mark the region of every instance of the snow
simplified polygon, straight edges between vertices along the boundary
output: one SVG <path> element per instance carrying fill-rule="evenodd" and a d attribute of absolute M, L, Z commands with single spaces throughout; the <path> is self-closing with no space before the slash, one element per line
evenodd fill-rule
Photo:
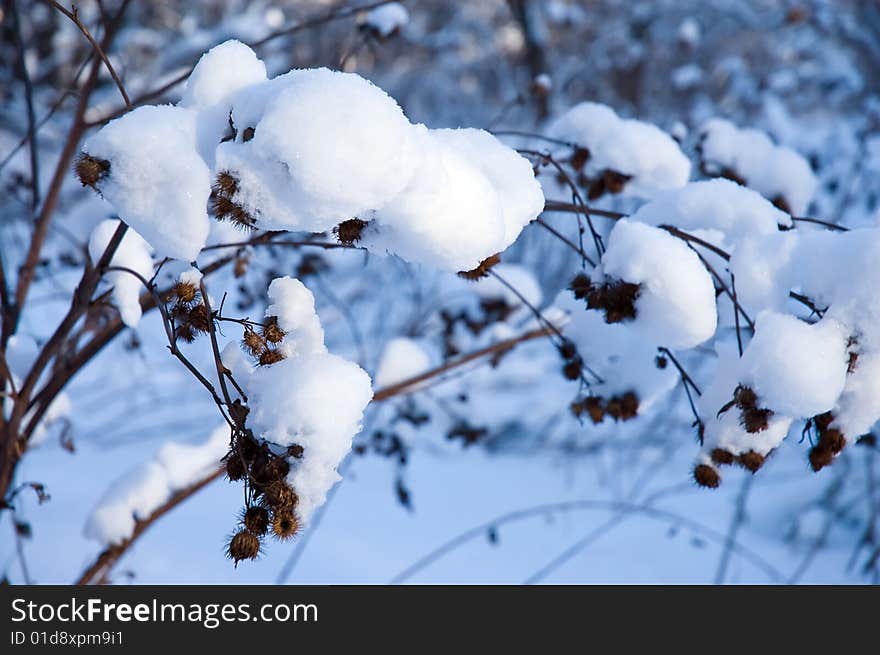
<path fill-rule="evenodd" d="M 211 471 L 217 468 L 229 445 L 229 428 L 224 424 L 213 431 L 205 442 L 197 445 L 168 442 L 160 448 L 154 457 L 113 481 L 88 518 L 84 531 L 86 537 L 107 545 L 119 544 L 132 536 L 138 519 L 144 519 L 166 502 L 175 493 L 198 481 Z"/>
<path fill-rule="evenodd" d="M 633 330 L 626 324 L 607 324 L 599 310 L 585 310 L 581 301 L 575 300 L 571 291 L 561 291 L 553 305 L 568 312 L 570 320 L 565 326 L 563 332 L 576 346 L 579 354 L 590 368 L 603 380 L 591 387 L 591 392 L 604 397 L 616 396 L 633 391 L 639 399 L 638 413 L 643 414 L 670 392 L 678 382 L 678 375 L 670 362 L 662 369 L 656 363 L 659 343 L 643 332 Z"/>
<path fill-rule="evenodd" d="M 544 198 L 541 185 L 533 173 L 531 163 L 484 130 L 466 128 L 462 129 L 443 129 L 431 131 L 435 138 L 455 148 L 468 159 L 475 162 L 494 188 L 500 202 L 505 228 L 502 250 L 511 245 L 525 226 L 543 210 Z"/>
<path fill-rule="evenodd" d="M 267 316 L 277 316 L 279 326 L 287 332 L 279 348 L 287 357 L 274 364 L 254 368 L 248 377 L 240 380 L 247 390 L 250 411 L 248 423 L 255 435 L 269 443 L 282 447 L 298 445 L 304 450 L 301 458 L 290 458 L 291 469 L 288 480 L 298 496 L 297 513 L 300 520 L 307 521 L 314 510 L 323 503 L 327 492 L 340 477 L 335 470 L 351 447 L 351 440 L 360 429 L 363 412 L 372 397 L 371 379 L 358 365 L 327 352 L 323 339 L 323 331 L 314 309 L 314 298 L 300 281 L 288 277 L 274 279 L 268 291 L 273 304 L 267 309 Z"/>
<path fill-rule="evenodd" d="M 141 107 L 108 124 L 84 144 L 87 154 L 110 162 L 110 172 L 95 186 L 125 220 L 149 242 L 157 256 L 194 261 L 210 235 L 206 206 L 212 182 L 221 174 L 234 181 L 217 195 L 243 215 L 239 219 L 258 229 L 324 232 L 353 217 L 373 221 L 361 244 L 446 271 L 471 270 L 486 258 L 507 248 L 542 210 L 545 198 L 529 162 L 486 132 L 477 129 L 433 130 L 409 121 L 395 99 L 361 76 L 325 69 L 297 69 L 267 80 L 265 66 L 246 45 L 231 39 L 203 55 L 186 84 L 179 106 Z M 376 9 L 385 25 L 404 8 L 391 4 Z"/>
<path fill-rule="evenodd" d="M 845 387 L 833 412 L 835 419 L 833 425 L 841 430 L 843 434 L 853 439 L 869 432 L 874 425 L 880 418 L 880 353 L 860 354 L 854 369 L 847 378 Z"/>
<path fill-rule="evenodd" d="M 735 390 L 741 383 L 742 363 L 734 345 L 729 343 L 720 343 L 716 345 L 718 360 L 710 384 L 706 386 L 697 402 L 697 408 L 704 426 L 703 444 L 702 453 L 698 461 L 705 464 L 710 464 L 709 455 L 713 449 L 719 448 L 736 456 L 751 451 L 765 456 L 778 447 L 786 437 L 792 422 L 792 418 L 781 414 L 773 414 L 769 416 L 766 429 L 753 433 L 746 431 L 742 424 L 740 412 L 737 407 L 730 407 L 725 411 L 720 411 L 729 405 L 734 395 Z M 763 399 L 759 397 L 758 404 L 763 407 Z"/>
<path fill-rule="evenodd" d="M 658 194 L 631 216 L 630 220 L 655 225 L 672 225 L 689 232 L 696 230 L 716 231 L 723 237 L 718 245 L 729 251 L 739 242 L 748 238 L 763 237 L 777 233 L 780 225 L 788 227 L 792 226 L 791 217 L 774 207 L 758 193 L 724 178 L 690 183 L 680 189 L 672 190 Z"/>
<path fill-rule="evenodd" d="M 84 151 L 90 155 L 110 162 L 110 172 L 98 187 L 101 193 L 117 210 L 120 218 L 137 231 L 153 248 L 157 256 L 194 261 L 205 242 L 210 228 L 206 208 L 210 191 L 209 168 L 196 150 L 196 113 L 186 109 L 166 105 L 141 107 L 111 122 L 85 142 Z"/>
<path fill-rule="evenodd" d="M 749 344 L 742 358 L 743 373 L 740 381 L 754 388 L 762 405 L 778 413 L 797 418 L 807 418 L 832 409 L 846 382 L 847 365 L 846 344 L 848 335 L 843 326 L 833 319 L 827 318 L 815 324 L 809 324 L 793 316 L 771 312 L 763 312 L 757 317 L 755 335 Z"/>
<path fill-rule="evenodd" d="M 725 169 L 732 171 L 737 177 L 772 201 L 781 197 L 794 215 L 804 215 L 817 189 L 818 181 L 805 158 L 790 148 L 775 145 L 765 133 L 754 129 L 740 129 L 728 121 L 714 117 L 701 126 L 701 156 L 704 168 L 711 174 L 720 174 Z"/>
<path fill-rule="evenodd" d="M 633 221 L 619 220 L 609 236 L 607 249 L 602 258 L 600 270 L 605 277 L 642 286 L 635 303 L 636 317 L 630 325 L 656 343 L 672 348 L 691 348 L 711 338 L 717 326 L 714 285 L 707 271 L 697 256 L 683 241 L 672 236 L 664 230 Z"/>
<path fill-rule="evenodd" d="M 271 303 L 266 310 L 265 317 L 277 317 L 279 327 L 287 333 L 280 347 L 287 357 L 325 352 L 324 339 L 324 332 L 319 319 L 315 312 L 314 297 L 301 281 L 288 277 L 274 279 L 270 284 L 267 293 Z"/>
<path fill-rule="evenodd" d="M 229 106 L 232 94 L 249 85 L 264 81 L 267 77 L 265 65 L 248 46 L 236 40 L 229 40 L 211 49 L 202 56 L 187 80 L 180 103 L 182 107 L 208 108 L 220 104 Z"/>
<path fill-rule="evenodd" d="M 218 148 L 218 169 L 230 171 L 240 179 L 239 191 L 233 199 L 258 217 L 261 227 L 324 231 L 342 221 L 382 207 L 404 188 L 419 160 L 414 128 L 395 101 L 383 91 L 360 76 L 323 69 L 295 71 L 287 75 L 281 89 L 267 101 L 262 116 L 252 125 L 233 111 L 233 119 L 241 135 L 246 125 L 254 127 L 254 138 L 247 142 L 227 142 Z"/>
<path fill-rule="evenodd" d="M 414 377 L 429 369 L 431 364 L 430 356 L 418 342 L 412 339 L 404 337 L 396 337 L 388 341 L 382 352 L 374 379 L 375 386 L 380 389 Z"/>
<path fill-rule="evenodd" d="M 637 120 L 620 118 L 610 107 L 593 102 L 583 102 L 574 106 L 551 123 L 546 130 L 546 136 L 574 143 L 589 150 L 590 156 L 585 166 L 585 173 L 589 176 L 599 176 L 606 168 L 633 177 L 624 188 L 624 192 L 648 199 L 660 190 L 680 187 L 687 183 L 692 165 L 673 138 L 654 125 Z"/>
<path fill-rule="evenodd" d="M 145 290 L 143 281 L 127 271 L 107 271 L 103 279 L 113 287 L 112 296 L 124 324 L 129 327 L 136 327 L 142 315 L 140 296 Z M 124 267 L 138 274 L 146 280 L 150 280 L 153 275 L 153 263 L 150 245 L 135 231 L 129 227 L 110 262 L 110 266 Z M 93 265 L 97 264 L 120 224 L 118 220 L 107 219 L 98 224 L 89 240 L 89 254 Z"/>
<path fill-rule="evenodd" d="M 409 21 L 409 13 L 405 6 L 398 2 L 391 2 L 369 10 L 363 23 L 375 30 L 381 37 L 385 38 L 406 25 Z"/>
<path fill-rule="evenodd" d="M 502 250 L 507 239 L 507 229 L 499 195 L 479 164 L 451 145 L 448 140 L 429 132 L 422 136 L 423 159 L 411 182 L 396 198 L 377 213 L 378 230 L 368 234 L 364 244 L 371 249 L 390 251 L 409 261 L 453 271 L 473 269 L 485 258 Z"/>

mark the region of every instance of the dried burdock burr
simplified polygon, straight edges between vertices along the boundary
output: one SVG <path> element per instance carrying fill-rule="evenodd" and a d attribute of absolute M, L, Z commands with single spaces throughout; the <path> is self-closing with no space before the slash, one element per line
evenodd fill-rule
<path fill-rule="evenodd" d="M 289 485 L 282 481 L 275 481 L 263 487 L 263 500 L 267 505 L 276 510 L 295 507 L 298 500 L 296 493 Z"/>
<path fill-rule="evenodd" d="M 712 466 L 705 464 L 699 464 L 694 468 L 693 477 L 696 483 L 700 486 L 708 488 L 717 488 L 720 484 L 721 479 L 717 470 Z"/>
<path fill-rule="evenodd" d="M 262 366 L 267 366 L 282 361 L 286 356 L 280 351 L 276 350 L 269 350 L 267 349 L 259 355 L 259 364 Z"/>
<path fill-rule="evenodd" d="M 231 222 L 237 227 L 241 228 L 248 231 L 255 229 L 257 221 L 250 213 L 239 204 L 224 196 L 214 193 L 210 197 L 211 210 L 217 220 Z"/>
<path fill-rule="evenodd" d="M 563 376 L 569 380 L 577 380 L 580 378 L 582 369 L 582 363 L 580 358 L 574 358 L 566 363 L 562 368 Z"/>
<path fill-rule="evenodd" d="M 572 290 L 576 299 L 585 299 L 593 288 L 592 280 L 584 273 L 579 273 L 573 280 L 569 288 Z"/>
<path fill-rule="evenodd" d="M 278 318 L 275 316 L 270 316 L 265 319 L 262 330 L 262 335 L 269 343 L 277 344 L 281 342 L 286 334 L 278 325 Z"/>
<path fill-rule="evenodd" d="M 198 332 L 207 332 L 210 330 L 211 318 L 206 306 L 201 303 L 196 305 L 189 311 L 188 322 L 192 329 Z"/>
<path fill-rule="evenodd" d="M 576 146 L 570 160 L 571 167 L 577 171 L 581 170 L 590 158 L 591 154 L 588 148 Z"/>
<path fill-rule="evenodd" d="M 295 536 L 299 530 L 299 523 L 293 511 L 289 509 L 281 509 L 273 512 L 271 526 L 273 535 L 280 540 L 287 540 Z"/>
<path fill-rule="evenodd" d="M 215 195 L 229 199 L 233 197 L 238 190 L 239 186 L 238 179 L 229 171 L 222 171 L 218 173 L 212 186 L 212 191 Z"/>
<path fill-rule="evenodd" d="M 727 450 L 720 448 L 715 448 L 710 452 L 710 457 L 713 463 L 720 465 L 730 465 L 734 463 L 735 459 L 735 455 Z"/>
<path fill-rule="evenodd" d="M 264 507 L 257 505 L 252 505 L 245 510 L 242 516 L 242 523 L 249 532 L 259 537 L 265 535 L 268 531 L 270 520 L 269 511 Z"/>
<path fill-rule="evenodd" d="M 751 450 L 739 455 L 738 460 L 743 467 L 753 473 L 760 469 L 763 465 L 766 459 L 765 456 L 753 450 Z"/>
<path fill-rule="evenodd" d="M 258 557 L 260 550 L 260 540 L 256 535 L 246 530 L 241 530 L 234 535 L 230 540 L 227 549 L 228 556 L 236 563 L 248 559 L 252 560 Z"/>
<path fill-rule="evenodd" d="M 820 444 L 812 448 L 809 453 L 809 462 L 813 471 L 817 472 L 831 464 L 834 458 L 834 453 L 829 449 Z"/>
<path fill-rule="evenodd" d="M 237 481 L 246 477 L 247 471 L 245 464 L 240 453 L 233 450 L 227 454 L 225 459 L 226 475 L 230 481 Z"/>
<path fill-rule="evenodd" d="M 348 246 L 352 246 L 360 240 L 363 232 L 369 222 L 354 218 L 342 222 L 333 228 L 333 232 L 341 244 Z"/>
<path fill-rule="evenodd" d="M 172 293 L 181 303 L 189 303 L 195 300 L 198 289 L 194 284 L 185 281 L 181 281 L 172 286 Z"/>
<path fill-rule="evenodd" d="M 94 157 L 86 153 L 81 153 L 74 164 L 75 173 L 83 186 L 88 186 L 98 191 L 98 183 L 108 175 L 110 170 L 110 161 L 103 159 Z"/>

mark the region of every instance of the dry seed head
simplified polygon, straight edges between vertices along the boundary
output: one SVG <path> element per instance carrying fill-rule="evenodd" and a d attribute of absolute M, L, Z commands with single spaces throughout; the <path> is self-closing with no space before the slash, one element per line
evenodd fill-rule
<path fill-rule="evenodd" d="M 177 340 L 180 340 L 186 343 L 191 343 L 195 341 L 196 336 L 192 329 L 190 325 L 184 324 L 178 325 L 175 329 L 175 336 Z"/>
<path fill-rule="evenodd" d="M 298 500 L 297 494 L 289 485 L 282 481 L 276 481 L 266 485 L 263 489 L 263 496 L 265 503 L 276 510 L 294 507 Z"/>
<path fill-rule="evenodd" d="M 212 212 L 217 220 L 226 221 L 230 221 L 236 226 L 249 231 L 255 229 L 257 220 L 246 211 L 243 207 L 229 199 L 218 194 L 212 194 L 210 198 Z"/>
<path fill-rule="evenodd" d="M 812 448 L 809 453 L 809 462 L 814 472 L 817 472 L 832 463 L 835 454 L 829 449 L 820 444 Z"/>
<path fill-rule="evenodd" d="M 739 457 L 739 463 L 745 468 L 753 473 L 760 469 L 763 465 L 765 461 L 766 457 L 752 450 L 741 454 Z"/>
<path fill-rule="evenodd" d="M 242 517 L 242 522 L 246 529 L 253 534 L 259 537 L 265 535 L 268 530 L 270 519 L 269 513 L 267 509 L 258 505 L 254 505 L 245 510 Z"/>
<path fill-rule="evenodd" d="M 582 169 L 591 156 L 589 149 L 578 146 L 575 149 L 571 157 L 570 163 L 573 169 L 578 170 Z"/>
<path fill-rule="evenodd" d="M 368 223 L 364 221 L 356 218 L 352 218 L 342 222 L 333 228 L 333 232 L 336 236 L 340 243 L 347 246 L 351 246 L 360 240 L 363 232 Z"/>
<path fill-rule="evenodd" d="M 279 350 L 271 350 L 267 349 L 259 355 L 259 364 L 262 366 L 272 365 L 285 359 L 285 355 Z"/>
<path fill-rule="evenodd" d="M 198 289 L 195 285 L 189 282 L 184 282 L 182 281 L 175 284 L 171 292 L 182 302 L 187 303 L 191 302 L 195 299 Z"/>
<path fill-rule="evenodd" d="M 584 406 L 590 418 L 594 424 L 600 424 L 604 419 L 605 411 L 601 397 L 592 396 L 586 398 L 584 401 Z"/>
<path fill-rule="evenodd" d="M 720 484 L 721 479 L 717 470 L 712 466 L 705 464 L 699 464 L 694 468 L 693 475 L 695 482 L 700 486 L 708 488 L 717 488 Z"/>
<path fill-rule="evenodd" d="M 246 127 L 243 132 L 242 137 L 242 142 L 247 142 L 253 139 L 255 134 L 255 127 Z"/>
<path fill-rule="evenodd" d="M 835 428 L 831 428 L 821 432 L 819 439 L 819 445 L 829 450 L 832 454 L 836 454 L 843 450 L 846 444 L 846 439 L 841 431 Z"/>
<path fill-rule="evenodd" d="M 582 299 L 587 298 L 588 294 L 592 291 L 593 287 L 590 277 L 583 273 L 579 273 L 574 279 L 569 287 L 574 293 L 574 297 L 577 299 Z"/>
<path fill-rule="evenodd" d="M 266 349 L 266 344 L 262 336 L 258 334 L 250 328 L 246 328 L 242 342 L 243 347 L 254 357 L 259 357 Z"/>
<path fill-rule="evenodd" d="M 721 448 L 715 448 L 710 452 L 710 457 L 713 463 L 720 465 L 729 465 L 734 463 L 735 457 L 733 453 Z"/>
<path fill-rule="evenodd" d="M 199 332 L 208 332 L 210 329 L 210 317 L 207 308 L 204 304 L 198 304 L 191 309 L 188 316 L 188 321 L 193 329 Z"/>
<path fill-rule="evenodd" d="M 231 538 L 227 549 L 228 555 L 236 564 L 240 561 L 247 559 L 256 559 L 260 551 L 260 541 L 258 537 L 246 530 L 241 530 Z"/>
<path fill-rule="evenodd" d="M 286 540 L 295 536 L 299 530 L 299 523 L 294 513 L 289 509 L 284 509 L 273 513 L 271 525 L 272 531 L 275 537 L 281 540 Z"/>
<path fill-rule="evenodd" d="M 231 450 L 227 455 L 225 461 L 227 478 L 231 481 L 237 481 L 243 479 L 246 475 L 247 471 L 244 463 L 239 453 Z"/>
<path fill-rule="evenodd" d="M 94 157 L 86 153 L 81 153 L 75 164 L 75 172 L 83 186 L 89 186 L 96 190 L 99 182 L 106 177 L 110 170 L 110 162 L 103 159 Z"/>
<path fill-rule="evenodd" d="M 214 184 L 212 187 L 212 191 L 218 196 L 230 199 L 233 197 L 238 190 L 238 179 L 229 171 L 221 171 L 217 176 Z"/>
<path fill-rule="evenodd" d="M 271 316 L 266 318 L 262 329 L 262 333 L 266 340 L 272 343 L 276 344 L 281 342 L 286 334 L 278 325 L 278 318 L 275 316 Z"/>
<path fill-rule="evenodd" d="M 563 366 L 562 371 L 565 378 L 569 380 L 577 380 L 581 377 L 582 364 L 581 360 L 578 358 L 568 362 Z"/>

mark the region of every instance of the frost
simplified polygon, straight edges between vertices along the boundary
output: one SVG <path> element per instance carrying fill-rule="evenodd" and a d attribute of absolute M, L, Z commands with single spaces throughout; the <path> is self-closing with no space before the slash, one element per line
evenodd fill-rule
<path fill-rule="evenodd" d="M 816 191 L 818 181 L 805 158 L 790 148 L 775 145 L 766 134 L 754 129 L 740 129 L 728 121 L 716 118 L 708 121 L 702 125 L 700 148 L 704 168 L 707 173 L 715 175 L 732 175 L 780 206 L 797 215 L 805 213 Z"/>
<path fill-rule="evenodd" d="M 113 300 L 119 311 L 123 323 L 129 327 L 136 327 L 142 315 L 140 296 L 144 288 L 142 280 L 126 271 L 113 270 L 106 273 L 103 278 L 113 287 Z M 153 275 L 153 264 L 150 245 L 130 227 L 126 232 L 111 260 L 110 265 L 129 269 L 149 281 Z M 113 219 L 103 221 L 95 228 L 89 240 L 89 252 L 93 265 L 97 264 L 120 223 Z"/>
<path fill-rule="evenodd" d="M 229 428 L 224 424 L 213 431 L 206 441 L 197 445 L 168 442 L 161 447 L 151 460 L 130 471 L 112 482 L 88 519 L 84 531 L 86 537 L 107 545 L 122 543 L 133 535 L 137 520 L 144 519 L 170 499 L 173 494 L 193 484 L 218 467 L 229 445 Z"/>
<path fill-rule="evenodd" d="M 388 341 L 382 352 L 374 381 L 376 387 L 383 388 L 411 378 L 427 370 L 430 366 L 430 355 L 415 341 L 405 337 L 398 337 Z"/>
<path fill-rule="evenodd" d="M 619 220 L 611 232 L 607 249 L 601 260 L 601 273 L 613 280 L 620 280 L 641 286 L 635 302 L 636 316 L 631 326 L 656 343 L 673 348 L 688 348 L 696 346 L 712 337 L 717 325 L 714 287 L 711 278 L 695 253 L 683 242 L 663 230 L 628 220 Z"/>
<path fill-rule="evenodd" d="M 596 103 L 584 102 L 574 106 L 550 124 L 546 131 L 549 137 L 574 143 L 589 150 L 589 158 L 585 165 L 585 173 L 590 177 L 600 176 L 607 169 L 631 177 L 623 191 L 636 196 L 649 198 L 660 190 L 680 187 L 687 183 L 690 175 L 691 164 L 678 145 L 670 136 L 654 125 L 636 120 L 620 118 L 610 107 Z"/>
<path fill-rule="evenodd" d="M 84 150 L 88 155 L 111 162 L 109 172 L 97 185 L 101 193 L 118 211 L 119 217 L 139 233 L 153 248 L 158 256 L 194 261 L 205 242 L 210 230 L 206 207 L 210 189 L 210 174 L 208 166 L 197 151 L 197 114 L 187 109 L 165 105 L 141 107 L 111 122 L 85 142 Z"/>

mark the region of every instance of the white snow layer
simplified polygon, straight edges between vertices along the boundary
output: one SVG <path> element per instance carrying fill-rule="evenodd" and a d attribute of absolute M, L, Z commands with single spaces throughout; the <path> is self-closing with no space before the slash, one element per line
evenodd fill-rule
<path fill-rule="evenodd" d="M 600 270 L 605 276 L 641 286 L 635 305 L 637 315 L 631 325 L 655 343 L 673 348 L 691 348 L 711 338 L 717 326 L 717 316 L 714 285 L 709 274 L 697 256 L 684 242 L 661 229 L 628 220 L 619 220 L 609 236 L 607 249 L 602 258 Z"/>
<path fill-rule="evenodd" d="M 364 244 L 421 263 L 452 271 L 468 270 L 513 243 L 521 231 L 543 209 L 544 197 L 528 161 L 481 129 L 435 130 L 410 123 L 395 100 L 361 76 L 324 69 L 295 70 L 267 81 L 264 65 L 245 44 L 231 40 L 205 53 L 189 78 L 179 106 L 141 107 L 108 124 L 84 144 L 86 153 L 110 162 L 110 172 L 97 185 L 102 194 L 153 247 L 157 255 L 193 261 L 208 239 L 209 223 L 206 208 L 213 178 L 225 171 L 237 181 L 229 199 L 255 220 L 257 228 L 322 232 L 354 217 L 373 221 Z"/>
<path fill-rule="evenodd" d="M 129 327 L 136 327 L 142 315 L 140 296 L 145 289 L 142 281 L 134 275 L 126 271 L 113 270 L 106 273 L 103 279 L 113 287 L 112 296 L 124 324 Z M 153 275 L 153 264 L 150 245 L 134 230 L 129 227 L 110 261 L 110 265 L 129 269 L 149 281 Z M 120 223 L 118 220 L 108 219 L 98 224 L 90 236 L 88 247 L 93 266 L 98 263 Z"/>
<path fill-rule="evenodd" d="M 141 107 L 111 122 L 85 142 L 84 151 L 90 155 L 110 162 L 109 174 L 99 184 L 100 193 L 117 209 L 120 218 L 137 231 L 153 248 L 158 256 L 194 261 L 205 242 L 210 230 L 206 207 L 210 191 L 210 171 L 197 149 L 197 113 L 183 108 L 166 105 Z"/>
<path fill-rule="evenodd" d="M 251 411 L 247 421 L 256 436 L 272 444 L 284 447 L 296 444 L 303 448 L 302 458 L 292 458 L 288 480 L 298 495 L 297 514 L 305 522 L 314 510 L 323 503 L 327 492 L 340 477 L 335 469 L 350 450 L 353 437 L 359 431 L 364 409 L 373 396 L 370 377 L 358 365 L 327 352 L 320 323 L 315 312 L 313 295 L 299 280 L 285 277 L 276 279 L 270 284 L 269 293 L 272 304 L 267 310 L 267 316 L 277 316 L 279 326 L 288 333 L 280 346 L 287 358 L 272 365 L 255 367 L 246 379 L 238 380 L 246 386 Z"/>
<path fill-rule="evenodd" d="M 625 186 L 624 192 L 648 199 L 660 190 L 680 187 L 687 183 L 690 175 L 691 164 L 674 139 L 653 124 L 631 119 L 620 118 L 611 108 L 597 103 L 583 102 L 574 106 L 551 123 L 547 129 L 547 136 L 569 142 L 588 149 L 590 156 L 585 166 L 585 173 L 596 176 L 608 169 L 633 177 Z"/>
<path fill-rule="evenodd" d="M 170 499 L 173 494 L 195 483 L 219 467 L 221 459 L 229 448 L 229 428 L 224 424 L 213 431 L 206 441 L 197 445 L 168 442 L 161 447 L 150 461 L 144 463 L 112 482 L 86 522 L 84 532 L 86 537 L 107 545 L 121 543 L 132 536 L 137 520 L 144 519 Z"/>
<path fill-rule="evenodd" d="M 818 181 L 805 158 L 790 148 L 774 144 L 766 134 L 754 129 L 740 129 L 728 121 L 716 118 L 706 121 L 701 128 L 701 158 L 708 174 L 720 174 L 725 168 L 770 200 L 783 199 L 794 214 L 801 215 L 806 212 L 818 185 Z"/>
<path fill-rule="evenodd" d="M 369 11 L 365 18 L 364 23 L 376 31 L 383 38 L 387 37 L 407 24 L 409 20 L 409 13 L 405 6 L 398 2 L 392 2 L 387 4 L 377 7 Z"/>

